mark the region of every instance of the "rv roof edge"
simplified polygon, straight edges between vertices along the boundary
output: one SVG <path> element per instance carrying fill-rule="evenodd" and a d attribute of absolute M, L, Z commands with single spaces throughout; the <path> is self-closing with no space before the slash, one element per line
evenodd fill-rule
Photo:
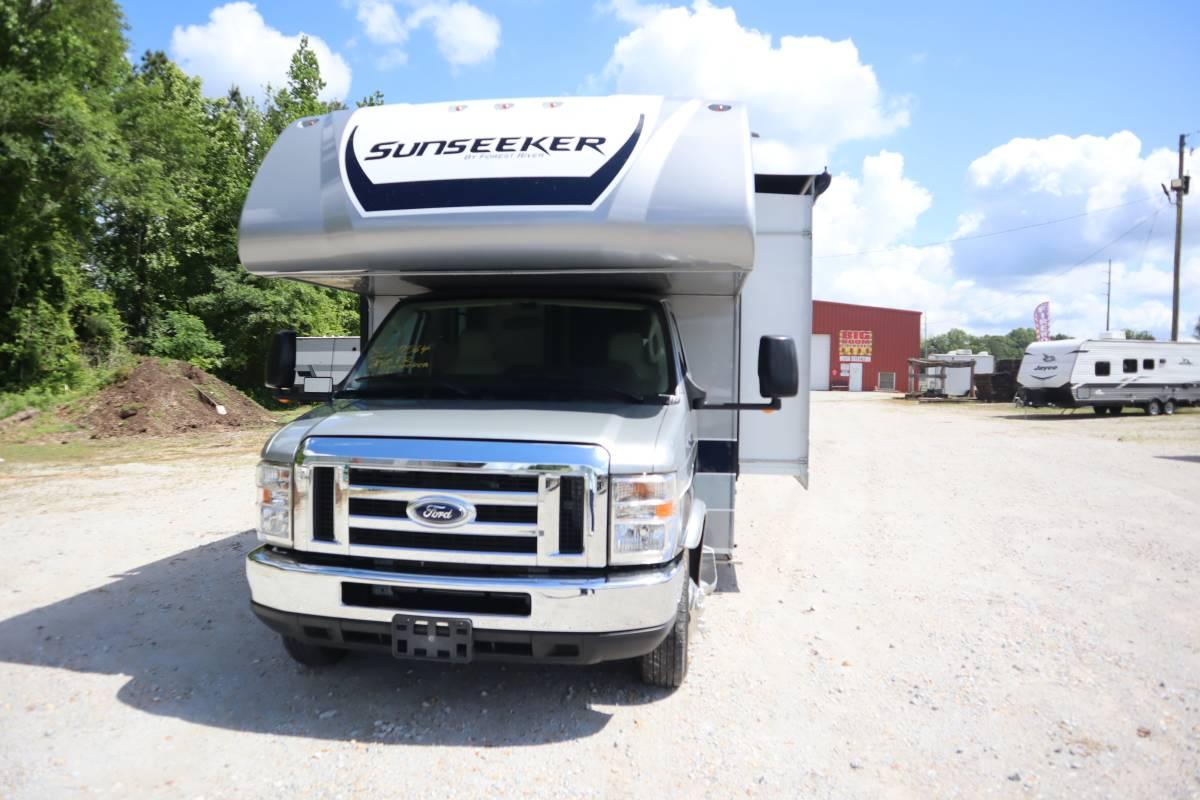
<path fill-rule="evenodd" d="M 448 279 L 478 278 L 481 283 L 537 283 L 547 275 L 568 276 L 582 286 L 736 295 L 755 260 L 755 192 L 819 195 L 829 183 L 829 174 L 782 175 L 753 173 L 746 108 L 738 104 L 709 104 L 702 100 L 628 96 L 391 105 L 338 111 L 287 128 L 266 157 L 250 189 L 240 223 L 239 252 L 244 267 L 256 275 L 294 279 L 369 295 L 435 290 Z"/>

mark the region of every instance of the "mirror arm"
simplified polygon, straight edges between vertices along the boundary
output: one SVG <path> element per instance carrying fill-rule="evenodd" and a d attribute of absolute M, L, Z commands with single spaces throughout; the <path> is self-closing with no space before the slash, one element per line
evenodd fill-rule
<path fill-rule="evenodd" d="M 708 403 L 702 399 L 693 402 L 692 407 L 695 410 L 746 410 L 779 411 L 782 407 L 782 399 L 777 397 L 771 399 L 770 403 Z"/>

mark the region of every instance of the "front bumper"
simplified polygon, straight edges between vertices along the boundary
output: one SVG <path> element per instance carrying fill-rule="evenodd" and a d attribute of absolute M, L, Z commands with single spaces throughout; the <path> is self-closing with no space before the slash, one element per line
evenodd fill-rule
<path fill-rule="evenodd" d="M 663 629 L 674 620 L 687 571 L 681 558 L 650 568 L 583 577 L 557 577 L 553 575 L 501 576 L 480 576 L 404 573 L 354 567 L 306 563 L 297 554 L 263 546 L 247 554 L 246 569 L 254 605 L 285 614 L 367 623 L 389 623 L 397 612 L 470 619 L 475 630 L 567 634 L 608 634 Z M 458 597 L 475 602 L 490 595 L 529 596 L 521 609 L 508 608 L 508 613 L 485 613 L 454 608 L 430 607 L 427 601 L 417 608 L 382 603 L 370 606 L 344 600 L 364 597 L 363 592 L 345 592 L 344 585 L 369 592 L 395 589 L 401 597 Z"/>
<path fill-rule="evenodd" d="M 668 635 L 673 625 L 673 620 L 654 628 L 604 633 L 575 633 L 475 630 L 473 637 L 474 660 L 532 662 L 587 665 L 642 656 L 656 648 Z M 384 653 L 392 653 L 392 624 L 388 623 L 315 617 L 283 612 L 252 603 L 252 609 L 261 621 L 274 631 L 312 645 Z"/>

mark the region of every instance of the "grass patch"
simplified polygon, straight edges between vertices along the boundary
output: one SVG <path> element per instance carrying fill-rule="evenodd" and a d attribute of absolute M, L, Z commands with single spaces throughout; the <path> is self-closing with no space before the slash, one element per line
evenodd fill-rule
<path fill-rule="evenodd" d="M 196 433 L 165 437 L 135 437 L 94 440 L 90 439 L 68 439 L 61 443 L 0 442 L 0 471 L 25 466 L 78 466 L 82 464 L 110 464 L 163 462 L 217 456 L 251 456 L 258 452 L 270 431 L 260 429 L 213 433 Z"/>
<path fill-rule="evenodd" d="M 42 412 L 69 405 L 126 377 L 136 364 L 136 360 L 132 356 L 108 367 L 94 368 L 84 372 L 80 380 L 74 386 L 46 387 L 33 387 L 17 392 L 0 392 L 0 421 L 30 408 Z"/>

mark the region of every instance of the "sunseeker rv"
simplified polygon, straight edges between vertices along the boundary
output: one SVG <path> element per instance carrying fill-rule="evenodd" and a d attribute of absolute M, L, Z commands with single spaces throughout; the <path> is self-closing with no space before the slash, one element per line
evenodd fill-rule
<path fill-rule="evenodd" d="M 1030 344 L 1023 357 L 1018 374 L 1017 404 L 1030 406 L 1091 407 L 1097 415 L 1120 414 L 1125 407 L 1137 407 L 1151 415 L 1173 414 L 1177 407 L 1200 402 L 1200 343 L 1127 340 L 1122 332 L 1108 332 L 1096 339 L 1047 341 Z"/>
<path fill-rule="evenodd" d="M 734 546 L 735 477 L 748 472 L 807 477 L 811 237 L 812 205 L 829 183 L 829 175 L 754 175 L 745 108 L 733 103 L 618 96 L 387 106 L 342 111 L 294 122 L 272 148 L 249 191 L 240 226 L 241 261 L 254 274 L 307 281 L 360 293 L 370 340 L 350 373 L 319 408 L 282 429 L 265 445 L 258 473 L 261 545 L 245 563 L 255 612 L 302 664 L 331 663 L 348 649 L 376 649 L 400 657 L 444 660 L 509 659 L 575 663 L 637 658 L 645 682 L 677 687 L 687 671 L 689 626 L 707 553 L 728 558 Z M 281 332 L 272 344 L 267 385 L 297 395 L 294 334 Z"/>

